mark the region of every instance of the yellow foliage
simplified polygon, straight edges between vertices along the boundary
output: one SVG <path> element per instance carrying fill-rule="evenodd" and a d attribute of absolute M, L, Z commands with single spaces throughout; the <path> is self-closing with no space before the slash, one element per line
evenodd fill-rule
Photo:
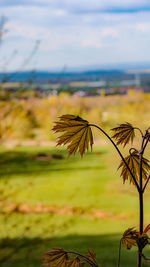
<path fill-rule="evenodd" d="M 136 127 L 143 129 L 148 128 L 150 125 L 149 109 L 150 105 L 150 94 L 139 94 L 119 96 L 119 95 L 114 96 L 80 97 L 76 97 L 70 96 L 66 93 L 62 93 L 57 96 L 44 96 L 40 98 L 23 92 L 23 97 L 18 99 L 12 100 L 11 99 L 6 101 L 2 100 L 0 102 L 0 128 L 1 140 L 14 139 L 34 138 L 40 140 L 55 140 L 54 133 L 51 131 L 53 123 L 58 117 L 64 114 L 69 114 L 78 115 L 85 118 L 92 123 L 102 126 L 104 130 L 108 131 L 109 129 L 114 127 L 118 124 L 128 121 Z M 99 133 L 95 130 L 95 139 L 99 139 Z M 0 99 L 6 99 L 3 94 Z"/>

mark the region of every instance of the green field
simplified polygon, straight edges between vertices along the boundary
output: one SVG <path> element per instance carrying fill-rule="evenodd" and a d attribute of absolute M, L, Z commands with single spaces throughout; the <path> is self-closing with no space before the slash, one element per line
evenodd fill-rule
<path fill-rule="evenodd" d="M 0 267 L 23 267 L 27 266 L 32 267 L 36 267 L 41 266 L 42 260 L 42 254 L 53 247 L 62 247 L 66 249 L 75 250 L 85 254 L 88 248 L 92 248 L 97 254 L 97 260 L 100 267 L 117 267 L 118 248 L 121 235 L 127 228 L 133 226 L 138 227 L 138 200 L 134 186 L 123 185 L 117 169 L 119 158 L 109 145 L 104 145 L 101 147 L 96 147 L 93 151 L 86 154 L 83 159 L 78 156 L 68 158 L 66 151 L 62 149 L 53 147 L 20 147 L 9 150 L 1 147 L 0 164 L 0 208 L 1 206 L 0 219 L 1 238 L 0 245 Z M 136 266 L 136 248 L 130 251 L 126 251 L 123 247 L 122 252 L 121 267 L 131 267 Z M 150 202 L 150 194 L 146 192 L 145 199 L 145 225 L 150 222 L 149 204 Z M 50 206 L 50 212 L 44 209 Z M 150 255 L 148 249 L 145 253 Z"/>

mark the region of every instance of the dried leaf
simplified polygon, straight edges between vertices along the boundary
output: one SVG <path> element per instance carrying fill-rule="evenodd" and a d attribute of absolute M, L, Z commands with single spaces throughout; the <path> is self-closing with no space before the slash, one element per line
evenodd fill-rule
<path fill-rule="evenodd" d="M 57 145 L 64 145 L 69 144 L 67 148 L 69 152 L 70 156 L 71 154 L 75 154 L 78 149 L 81 155 L 82 156 L 89 147 L 89 143 L 92 149 L 93 141 L 93 137 L 92 133 L 91 128 L 89 125 L 88 121 L 84 120 L 78 116 L 70 115 L 64 115 L 60 117 L 60 121 L 56 122 L 55 127 L 54 125 L 53 130 L 57 133 L 64 133 L 58 138 L 58 142 Z"/>
<path fill-rule="evenodd" d="M 89 259 L 94 262 L 95 262 L 96 258 L 96 253 L 94 251 L 90 250 L 88 250 L 87 254 Z"/>
<path fill-rule="evenodd" d="M 139 180 L 140 170 L 140 161 L 138 153 L 135 150 L 134 152 L 129 155 L 130 156 L 125 157 L 125 160 L 134 176 L 137 181 Z M 125 164 L 123 160 L 121 160 L 121 162 L 118 168 L 122 168 L 121 175 L 123 178 L 123 180 L 124 182 L 129 179 L 131 181 L 129 182 L 134 184 L 134 182 L 133 178 Z M 142 174 L 144 179 L 146 180 L 147 178 L 148 173 L 150 169 L 149 160 L 143 157 L 142 166 Z"/>
<path fill-rule="evenodd" d="M 127 123 L 122 124 L 117 127 L 116 127 L 112 129 L 110 129 L 116 133 L 111 137 L 113 138 L 117 141 L 117 145 L 122 144 L 125 146 L 127 144 L 131 141 L 131 143 L 132 143 L 135 136 L 134 129 L 134 128 L 131 124 L 127 122 Z"/>
<path fill-rule="evenodd" d="M 135 230 L 133 229 L 135 228 L 130 228 L 126 230 L 123 235 L 122 239 L 122 243 L 127 249 L 131 249 L 132 246 L 135 246 L 138 239 L 139 233 Z"/>
<path fill-rule="evenodd" d="M 44 257 L 45 261 L 43 264 L 43 266 L 56 267 L 66 267 L 66 265 L 68 258 L 67 252 L 63 249 L 59 248 L 54 248 L 53 250 L 49 251 L 46 253 L 45 253 L 43 257 Z"/>

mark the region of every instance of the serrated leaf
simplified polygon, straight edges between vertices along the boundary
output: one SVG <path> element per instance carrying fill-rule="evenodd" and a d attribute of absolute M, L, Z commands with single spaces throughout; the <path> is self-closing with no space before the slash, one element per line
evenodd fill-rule
<path fill-rule="evenodd" d="M 140 172 L 140 161 L 138 153 L 135 150 L 134 152 L 129 155 L 130 156 L 125 157 L 125 160 L 134 176 L 137 182 L 139 180 Z M 132 176 L 128 169 L 123 160 L 121 160 L 121 162 L 118 168 L 122 168 L 121 175 L 123 178 L 123 180 L 124 182 L 129 179 L 130 183 L 133 183 L 134 185 L 134 181 Z M 147 178 L 148 173 L 150 170 L 149 160 L 143 157 L 142 164 L 142 174 L 144 179 L 146 180 Z"/>
<path fill-rule="evenodd" d="M 135 246 L 139 236 L 139 233 L 135 230 L 133 229 L 135 228 L 130 228 L 126 230 L 123 235 L 122 239 L 122 243 L 127 249 L 131 249 L 132 246 Z"/>
<path fill-rule="evenodd" d="M 94 251 L 90 250 L 88 250 L 87 255 L 90 260 L 94 262 L 95 262 L 96 258 L 96 253 Z"/>
<path fill-rule="evenodd" d="M 127 122 L 127 123 L 122 124 L 117 127 L 116 127 L 110 130 L 114 131 L 115 134 L 111 137 L 113 138 L 117 141 L 117 145 L 122 144 L 125 146 L 131 141 L 131 143 L 132 143 L 135 136 L 134 128 L 131 124 Z"/>
<path fill-rule="evenodd" d="M 57 133 L 64 133 L 58 138 L 58 142 L 57 145 L 64 145 L 68 144 L 67 150 L 68 149 L 70 155 L 76 153 L 78 149 L 81 155 L 82 156 L 89 147 L 89 145 L 90 145 L 92 149 L 93 141 L 93 137 L 92 133 L 91 128 L 89 125 L 88 121 L 84 120 L 78 116 L 72 115 L 64 115 L 60 117 L 60 121 L 56 122 L 53 128 L 53 130 Z"/>
<path fill-rule="evenodd" d="M 63 249 L 59 248 L 54 248 L 53 250 L 49 251 L 46 253 L 45 253 L 43 257 L 44 257 L 45 261 L 43 264 L 43 266 L 56 267 L 66 267 L 66 265 L 68 258 L 67 252 Z"/>

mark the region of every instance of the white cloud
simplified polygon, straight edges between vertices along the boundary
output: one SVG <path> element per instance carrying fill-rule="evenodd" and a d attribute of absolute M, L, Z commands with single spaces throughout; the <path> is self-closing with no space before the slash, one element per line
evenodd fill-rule
<path fill-rule="evenodd" d="M 144 23 L 140 22 L 142 23 L 138 23 L 137 22 L 136 27 L 137 30 L 142 32 L 145 33 L 150 31 L 150 23 Z"/>
<path fill-rule="evenodd" d="M 5 46 L 3 50 L 6 55 L 12 50 L 16 48 L 22 53 L 27 55 L 36 40 L 41 39 L 41 44 L 39 54 L 39 68 L 46 68 L 54 67 L 65 64 L 74 65 L 94 64 L 110 62 L 131 61 L 150 59 L 149 52 L 150 32 L 150 12 L 129 13 L 79 12 L 83 10 L 89 10 L 101 8 L 109 8 L 117 6 L 140 6 L 143 2 L 143 5 L 148 3 L 148 1 L 132 0 L 107 0 L 103 1 L 97 0 L 88 1 L 82 0 L 64 0 L 46 1 L 42 0 L 47 6 L 42 5 L 40 6 L 40 1 L 32 1 L 32 3 L 39 3 L 39 5 L 27 5 L 22 6 L 20 0 L 20 5 L 11 7 L 7 6 L 1 8 L 1 12 L 8 17 L 7 27 L 9 31 L 5 38 Z M 21 61 L 16 55 L 15 65 Z"/>
<path fill-rule="evenodd" d="M 90 10 L 88 11 L 97 10 L 101 10 L 113 8 L 120 8 L 143 7 L 150 4 L 149 1 L 150 0 L 121 0 L 123 1 L 117 0 L 88 0 L 90 1 L 84 0 L 60 0 L 55 0 L 56 6 L 59 4 L 63 7 L 68 9 L 68 8 L 73 10 L 73 9 L 81 11 L 84 10 Z"/>
<path fill-rule="evenodd" d="M 110 28 L 104 28 L 102 31 L 102 36 L 105 37 L 117 37 L 118 35 L 118 31 L 114 28 L 108 27 Z"/>

